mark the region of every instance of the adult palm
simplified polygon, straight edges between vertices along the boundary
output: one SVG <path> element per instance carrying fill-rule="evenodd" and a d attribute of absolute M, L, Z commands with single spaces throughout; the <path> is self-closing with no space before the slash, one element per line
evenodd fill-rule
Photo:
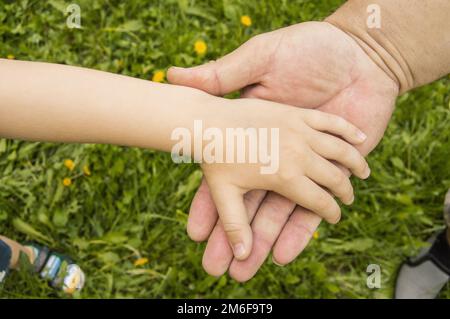
<path fill-rule="evenodd" d="M 241 89 L 243 97 L 260 98 L 307 108 L 313 108 L 344 117 L 365 132 L 368 138 L 358 149 L 364 154 L 368 154 L 378 143 L 383 135 L 392 113 L 398 92 L 398 85 L 366 54 L 352 37 L 327 22 L 306 22 L 260 35 L 251 39 L 233 52 L 216 61 L 190 69 L 170 68 L 168 75 L 169 81 L 174 84 L 194 87 L 216 95 L 223 95 Z M 257 190 L 249 192 L 245 198 L 254 236 L 253 248 L 249 257 L 243 261 L 236 260 L 228 243 L 209 192 L 207 184 L 203 181 L 192 203 L 188 224 L 188 233 L 193 240 L 202 241 L 209 238 L 203 259 L 203 265 L 206 271 L 213 275 L 221 275 L 228 269 L 232 277 L 239 281 L 244 281 L 253 277 L 273 248 L 273 259 L 275 263 L 284 265 L 294 260 L 307 244 L 321 220 L 318 216 L 274 193 Z"/>

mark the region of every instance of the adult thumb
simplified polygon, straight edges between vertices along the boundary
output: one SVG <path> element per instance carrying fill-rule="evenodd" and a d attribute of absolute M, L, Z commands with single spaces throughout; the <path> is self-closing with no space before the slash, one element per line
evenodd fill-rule
<path fill-rule="evenodd" d="M 211 194 L 216 205 L 220 220 L 233 251 L 234 257 L 239 260 L 245 260 L 249 255 L 252 248 L 252 232 L 247 212 L 244 201 L 244 192 L 235 186 L 226 186 L 216 187 L 219 185 L 210 185 Z"/>
<path fill-rule="evenodd" d="M 221 96 L 241 89 L 249 85 L 257 83 L 265 72 L 269 58 L 267 52 L 262 46 L 262 39 L 258 37 L 249 40 L 240 47 L 234 51 L 216 61 L 212 61 L 202 65 L 190 68 L 171 67 L 168 71 L 167 77 L 170 83 L 178 85 L 188 86 L 202 90 L 210 94 Z"/>

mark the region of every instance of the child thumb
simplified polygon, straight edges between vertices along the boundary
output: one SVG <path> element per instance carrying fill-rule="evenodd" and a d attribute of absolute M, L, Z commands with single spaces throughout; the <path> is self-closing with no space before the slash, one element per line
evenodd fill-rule
<path fill-rule="evenodd" d="M 252 246 L 252 232 L 247 213 L 244 201 L 244 192 L 240 189 L 234 186 L 220 187 L 214 187 L 211 185 L 211 193 L 217 208 L 220 220 L 233 251 L 234 257 L 239 260 L 244 260 L 249 256 Z"/>

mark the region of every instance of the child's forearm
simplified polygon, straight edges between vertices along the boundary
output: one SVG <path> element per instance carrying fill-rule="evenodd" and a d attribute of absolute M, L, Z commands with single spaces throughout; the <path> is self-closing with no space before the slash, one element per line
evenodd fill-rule
<path fill-rule="evenodd" d="M 0 137 L 14 138 L 26 140 L 61 142 L 103 143 L 152 148 L 169 152 L 174 141 L 170 140 L 172 130 L 177 127 L 192 128 L 194 119 L 204 119 L 212 117 L 220 117 L 221 108 L 216 107 L 218 99 L 194 89 L 170 85 L 166 85 L 100 71 L 54 64 L 4 60 L 0 59 Z"/>

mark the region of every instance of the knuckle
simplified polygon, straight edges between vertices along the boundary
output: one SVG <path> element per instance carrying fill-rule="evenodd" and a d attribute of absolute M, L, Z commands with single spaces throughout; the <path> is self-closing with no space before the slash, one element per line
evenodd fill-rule
<path fill-rule="evenodd" d="M 316 206 L 318 211 L 323 214 L 327 214 L 330 209 L 332 205 L 330 197 L 328 194 L 321 193 L 317 196 L 316 200 L 317 202 Z"/>
<path fill-rule="evenodd" d="M 310 122 L 322 129 L 325 127 L 331 127 L 332 123 L 332 115 L 327 113 L 322 112 L 317 110 L 311 110 L 313 111 L 310 115 Z"/>
<path fill-rule="evenodd" d="M 279 170 L 279 175 L 278 173 L 279 181 L 283 184 L 290 183 L 295 181 L 299 176 L 295 169 L 284 168 Z"/>
<path fill-rule="evenodd" d="M 335 175 L 334 173 L 330 179 L 330 183 L 332 187 L 340 187 L 344 185 L 347 178 L 340 172 L 336 172 Z"/>
<path fill-rule="evenodd" d="M 340 129 L 347 130 L 349 128 L 349 124 L 346 120 L 341 117 L 330 115 L 330 116 L 337 127 L 342 128 Z"/>
<path fill-rule="evenodd" d="M 289 214 L 292 210 L 294 205 L 295 204 L 288 199 L 276 193 L 269 193 L 267 197 L 265 199 L 263 204 L 265 209 L 270 212 L 277 212 L 276 216 L 275 217 L 281 216 L 285 213 Z M 278 212 L 282 213 L 283 214 L 278 214 Z"/>
<path fill-rule="evenodd" d="M 336 147 L 336 154 L 339 158 L 344 159 L 349 157 L 352 156 L 353 151 L 350 146 L 349 146 L 344 143 L 339 143 Z"/>
<path fill-rule="evenodd" d="M 363 158 L 360 154 L 358 150 L 352 146 L 351 146 L 348 144 L 347 144 L 342 148 L 344 149 L 342 152 L 342 158 L 345 158 L 349 163 L 351 165 L 356 167 L 361 164 L 361 160 L 363 160 Z"/>
<path fill-rule="evenodd" d="M 330 123 L 334 123 L 336 125 L 340 123 L 339 120 L 340 118 L 336 116 L 332 115 L 334 114 L 324 113 L 323 116 L 326 121 Z"/>
<path fill-rule="evenodd" d="M 246 207 L 252 207 L 259 206 L 259 205 L 261 202 L 261 192 L 265 192 L 266 191 L 255 190 L 247 192 L 244 196 L 244 202 Z"/>
<path fill-rule="evenodd" d="M 233 222 L 224 222 L 222 225 L 225 232 L 230 235 L 238 235 L 242 233 L 245 229 L 245 225 L 239 223 Z"/>
<path fill-rule="evenodd" d="M 308 109 L 310 110 L 306 110 L 303 112 L 307 111 L 307 113 L 306 113 L 309 120 L 310 120 L 314 123 L 316 123 L 320 121 L 323 117 L 325 115 L 326 117 L 326 114 L 319 111 L 312 109 Z"/>
<path fill-rule="evenodd" d="M 331 114 L 318 111 L 317 116 L 318 120 L 320 120 L 327 123 L 327 124 L 331 124 L 335 125 L 336 116 L 335 118 L 335 116 Z"/>
<path fill-rule="evenodd" d="M 294 121 L 290 120 L 287 121 L 286 131 L 286 135 L 292 138 L 293 138 L 297 137 L 299 133 L 299 129 L 298 126 L 295 125 Z M 288 149 L 294 149 L 294 143 L 288 143 L 290 142 L 286 143 L 288 147 Z M 287 140 L 290 141 L 290 139 Z"/>
<path fill-rule="evenodd" d="M 287 158 L 288 161 L 297 164 L 293 167 L 297 167 L 299 160 L 305 161 L 309 160 L 313 151 L 309 143 L 309 141 L 311 138 L 308 132 L 299 133 L 297 129 L 291 140 L 284 142 L 282 146 L 288 151 L 291 157 Z"/>
<path fill-rule="evenodd" d="M 221 81 L 220 74 L 217 69 L 217 65 L 218 65 L 216 61 L 211 62 L 213 65 L 206 74 L 206 75 L 201 81 L 203 86 L 205 87 L 209 87 L 210 92 L 213 92 L 213 94 L 220 94 L 221 92 Z"/>
<path fill-rule="evenodd" d="M 292 133 L 294 134 L 298 134 L 303 131 L 302 130 L 304 126 L 304 124 L 303 126 L 304 121 L 302 113 L 298 110 L 294 109 L 295 110 L 285 110 L 283 115 L 284 115 L 282 122 L 282 126 L 287 126 Z"/>
<path fill-rule="evenodd" d="M 348 133 L 352 131 L 353 129 L 352 125 L 349 122 L 342 118 L 339 118 L 340 126 L 342 127 L 343 131 Z"/>

